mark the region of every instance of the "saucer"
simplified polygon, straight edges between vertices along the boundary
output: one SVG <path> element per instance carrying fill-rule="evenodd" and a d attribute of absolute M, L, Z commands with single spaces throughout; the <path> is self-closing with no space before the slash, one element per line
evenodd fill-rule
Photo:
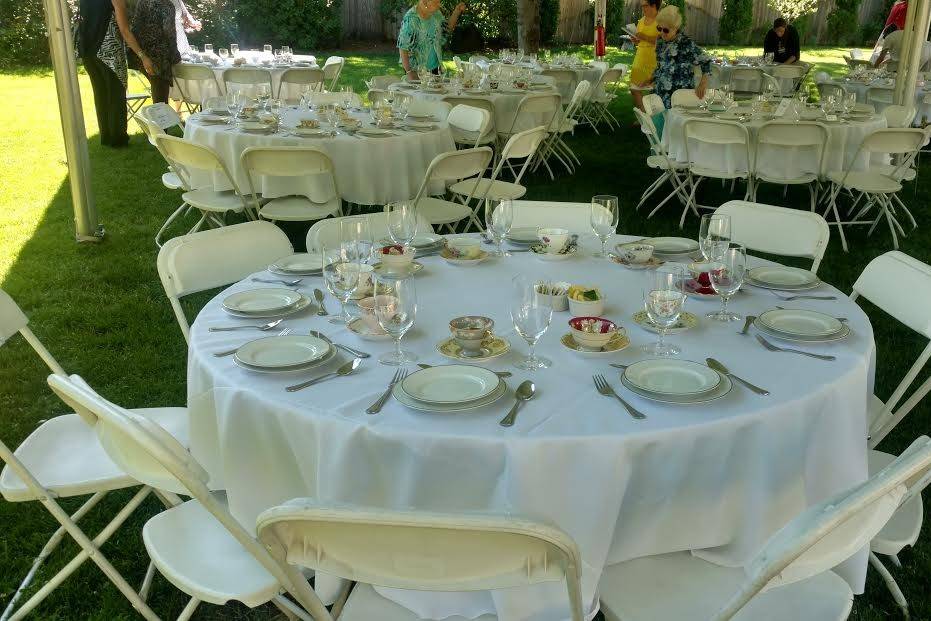
<path fill-rule="evenodd" d="M 502 337 L 492 335 L 482 340 L 482 356 L 476 357 L 470 357 L 462 356 L 462 347 L 456 343 L 452 337 L 445 339 L 437 344 L 436 348 L 439 353 L 448 358 L 461 361 L 479 362 L 489 360 L 500 356 L 506 353 L 510 350 L 510 344 L 508 340 Z"/>
<path fill-rule="evenodd" d="M 455 258 L 449 255 L 449 250 L 445 249 L 440 252 L 440 256 L 450 265 L 467 266 L 474 266 L 486 260 L 491 255 L 484 251 L 480 251 L 480 253 L 477 257 L 469 259 Z"/>
<path fill-rule="evenodd" d="M 568 259 L 577 253 L 578 249 L 578 245 L 570 246 L 568 251 L 562 251 L 558 253 L 554 253 L 546 252 L 543 245 L 534 244 L 530 246 L 530 252 L 539 259 L 543 261 L 563 261 Z"/>
<path fill-rule="evenodd" d="M 674 325 L 667 329 L 666 334 L 674 334 L 686 331 L 697 326 L 699 322 L 698 317 L 691 313 L 683 311 Z M 641 328 L 650 332 L 659 333 L 659 329 L 650 321 L 647 313 L 644 309 L 632 315 L 633 321 Z"/>
<path fill-rule="evenodd" d="M 391 336 L 385 332 L 378 332 L 372 331 L 370 327 L 360 318 L 356 318 L 347 325 L 347 328 L 354 334 L 363 340 L 376 341 L 388 341 L 393 340 Z"/>
<path fill-rule="evenodd" d="M 560 340 L 563 347 L 570 350 L 583 357 L 588 358 L 593 358 L 609 356 L 621 351 L 629 346 L 630 342 L 629 338 L 623 329 L 619 329 L 609 342 L 603 347 L 599 349 L 586 348 L 579 345 L 573 338 L 571 333 L 567 333 L 562 336 Z"/>
<path fill-rule="evenodd" d="M 665 261 L 654 256 L 647 261 L 642 263 L 634 263 L 630 262 L 616 254 L 609 254 L 612 261 L 623 266 L 628 269 L 635 270 L 653 269 L 665 264 Z"/>
<path fill-rule="evenodd" d="M 382 262 L 378 262 L 373 265 L 373 272 L 377 275 L 386 278 L 404 279 L 421 271 L 424 267 L 424 265 L 414 260 L 406 269 L 388 270 Z"/>

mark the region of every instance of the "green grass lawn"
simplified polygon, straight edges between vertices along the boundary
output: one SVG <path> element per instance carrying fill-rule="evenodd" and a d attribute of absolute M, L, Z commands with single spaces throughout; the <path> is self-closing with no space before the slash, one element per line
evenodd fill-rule
<path fill-rule="evenodd" d="M 81 82 L 97 206 L 108 235 L 99 245 L 77 245 L 73 240 L 73 220 L 53 81 L 47 69 L 0 74 L 0 88 L 10 109 L 0 131 L 0 284 L 31 317 L 31 326 L 67 370 L 81 375 L 109 398 L 129 408 L 184 404 L 186 348 L 156 274 L 154 233 L 178 203 L 178 195 L 161 187 L 162 160 L 138 132 L 132 135 L 128 149 L 110 150 L 99 147 L 90 86 L 83 74 Z M 571 142 L 585 165 L 576 175 L 552 180 L 544 174 L 527 179 L 530 199 L 586 201 L 596 192 L 620 195 L 623 209 L 619 230 L 625 233 L 678 234 L 679 209 L 672 205 L 650 220 L 632 209 L 654 174 L 645 168 L 646 142 L 639 130 L 631 127 L 630 99 L 625 91 L 613 107 L 624 126 L 616 133 L 597 136 L 585 128 Z M 48 371 L 18 336 L 0 349 L 0 437 L 13 448 L 41 421 L 65 410 L 44 384 Z M 4 606 L 56 524 L 39 505 L 0 502 L 0 606 Z M 125 599 L 88 563 L 39 607 L 36 619 L 112 619 L 134 617 Z M 926 342 L 866 305 L 874 326 L 878 349 L 876 391 L 886 398 Z M 863 227 L 849 232 L 852 251 L 846 255 L 833 239 L 818 274 L 846 292 L 868 261 L 892 247 L 884 225 L 869 239 Z M 931 574 L 931 545 L 924 535 L 915 548 L 902 553 L 903 568 L 892 570 L 911 603 L 913 619 L 931 619 L 931 598 L 927 598 L 927 576 Z M 131 583 L 140 583 L 147 563 L 139 532 L 143 522 L 159 508 L 151 500 L 103 549 Z M 931 171 L 920 172 L 917 194 L 911 185 L 902 193 L 922 227 L 902 241 L 902 250 L 926 262 L 931 261 L 931 223 L 924 208 L 931 196 Z M 865 595 L 857 598 L 854 618 L 868 620 L 896 618 L 897 610 L 881 581 L 871 571 Z M 394 55 L 352 53 L 343 74 L 345 81 L 364 93 L 363 79 L 398 69 Z M 919 434 L 927 432 L 931 405 L 927 399 L 880 447 L 897 453 Z M 187 598 L 159 577 L 150 600 L 155 612 L 166 618 L 178 615 Z M 223 608 L 204 605 L 196 618 L 273 618 L 278 611 L 270 607 L 251 612 L 238 605 Z M 791 190 L 784 199 L 781 190 L 763 186 L 759 201 L 808 208 L 807 190 Z M 822 48 L 803 55 L 831 74 L 843 71 L 842 49 Z M 37 578 L 39 583 L 69 559 L 77 546 L 67 543 Z M 707 183 L 700 200 L 705 204 L 719 204 L 728 198 L 718 184 Z M 90 534 L 106 523 L 97 511 L 82 522 Z M 116 493 L 103 507 L 111 513 L 129 497 Z M 608 60 L 630 62 L 632 54 L 613 51 Z M 683 234 L 695 237 L 698 225 L 691 217 Z"/>

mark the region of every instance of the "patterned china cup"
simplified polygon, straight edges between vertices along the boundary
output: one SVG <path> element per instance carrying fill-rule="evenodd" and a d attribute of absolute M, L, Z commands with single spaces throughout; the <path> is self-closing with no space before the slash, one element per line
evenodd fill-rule
<path fill-rule="evenodd" d="M 375 297 L 366 297 L 356 303 L 361 312 L 361 318 L 370 331 L 377 334 L 383 334 L 384 332 L 377 320 L 375 313 L 376 300 L 379 306 L 386 306 L 394 299 L 393 296 L 382 295 Z"/>
<path fill-rule="evenodd" d="M 538 238 L 544 246 L 547 252 L 551 254 L 559 253 L 565 246 L 569 238 L 569 230 L 560 228 L 540 228 L 538 231 Z"/>
<path fill-rule="evenodd" d="M 635 264 L 640 264 L 648 262 L 652 257 L 655 248 L 649 244 L 635 242 L 631 243 L 618 245 L 617 249 L 621 257 L 630 263 Z"/>
<path fill-rule="evenodd" d="M 463 316 L 455 318 L 449 322 L 450 330 L 455 341 L 462 349 L 462 357 L 481 357 L 483 340 L 492 334 L 494 323 L 492 319 L 482 316 Z"/>

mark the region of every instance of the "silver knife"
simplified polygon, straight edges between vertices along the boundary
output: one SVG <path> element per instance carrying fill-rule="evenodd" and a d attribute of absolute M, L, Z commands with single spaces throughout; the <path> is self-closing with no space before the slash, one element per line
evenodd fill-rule
<path fill-rule="evenodd" d="M 720 373 L 728 376 L 738 381 L 751 390 L 759 395 L 766 396 L 770 395 L 770 392 L 755 385 L 731 373 L 723 364 L 716 360 L 710 357 L 705 359 L 710 368 Z"/>

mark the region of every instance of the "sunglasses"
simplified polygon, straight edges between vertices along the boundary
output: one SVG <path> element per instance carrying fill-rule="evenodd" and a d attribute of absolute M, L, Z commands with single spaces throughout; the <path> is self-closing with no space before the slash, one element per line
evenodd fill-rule
<path fill-rule="evenodd" d="M 670 28 L 660 27 L 656 29 L 659 30 L 657 31 L 664 34 L 668 34 L 672 31 Z"/>

